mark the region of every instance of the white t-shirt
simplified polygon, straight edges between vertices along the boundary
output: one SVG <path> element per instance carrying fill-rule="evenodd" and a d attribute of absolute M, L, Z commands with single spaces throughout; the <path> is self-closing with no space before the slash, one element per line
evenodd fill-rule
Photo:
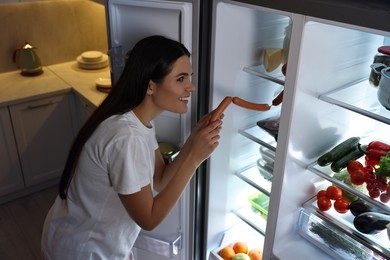
<path fill-rule="evenodd" d="M 133 245 L 140 231 L 140 227 L 130 218 L 126 210 L 119 199 L 118 194 L 131 194 L 139 191 L 143 187 L 149 184 L 153 187 L 153 180 L 155 157 L 155 151 L 158 147 L 153 126 L 149 128 L 142 124 L 132 111 L 121 115 L 115 115 L 102 122 L 86 143 L 80 156 L 78 164 L 68 192 L 68 200 L 62 200 L 58 197 L 47 215 L 44 226 L 42 238 L 42 249 L 47 259 L 129 259 Z"/>

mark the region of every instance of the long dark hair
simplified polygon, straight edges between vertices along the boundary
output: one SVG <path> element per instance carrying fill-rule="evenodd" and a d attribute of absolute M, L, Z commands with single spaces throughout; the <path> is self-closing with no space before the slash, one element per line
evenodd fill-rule
<path fill-rule="evenodd" d="M 74 141 L 66 162 L 59 186 L 59 195 L 61 199 L 66 199 L 68 190 L 76 168 L 78 160 L 84 145 L 101 122 L 113 115 L 118 114 L 122 114 L 131 110 L 141 103 L 145 97 L 148 85 L 150 80 L 156 83 L 161 83 L 165 76 L 170 73 L 173 63 L 179 58 L 184 55 L 189 57 L 190 53 L 184 45 L 176 41 L 160 36 L 150 36 L 139 41 L 131 51 L 123 71 L 115 86 L 113 86 L 112 90 L 102 103 L 91 116 L 79 132 Z"/>

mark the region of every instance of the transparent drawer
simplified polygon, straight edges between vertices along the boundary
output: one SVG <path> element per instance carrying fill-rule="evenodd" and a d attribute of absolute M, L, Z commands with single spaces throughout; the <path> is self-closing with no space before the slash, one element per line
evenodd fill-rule
<path fill-rule="evenodd" d="M 335 226 L 306 210 L 302 209 L 300 212 L 299 221 L 299 227 L 300 235 L 336 259 L 344 260 L 349 259 L 353 260 L 362 259 L 387 259 L 373 252 L 372 250 L 355 240 Z"/>
<path fill-rule="evenodd" d="M 301 233 L 310 233 L 311 235 L 302 235 L 306 238 L 309 238 L 310 242 L 317 243 L 312 241 L 314 237 L 318 244 L 319 237 L 323 239 L 322 240 L 320 248 L 327 247 L 327 253 L 331 249 L 333 253 L 338 252 L 335 254 L 341 255 L 343 259 L 390 259 L 390 242 L 386 230 L 384 230 L 376 234 L 364 234 L 356 230 L 353 223 L 354 216 L 349 212 L 342 214 L 338 213 L 332 208 L 327 211 L 320 211 L 317 206 L 317 201 L 316 197 L 314 197 L 304 203 L 300 218 Z M 340 250 L 349 252 L 351 254 L 358 251 L 361 255 L 361 248 L 365 252 L 363 256 L 368 254 L 369 258 L 345 258 L 345 256 L 339 253 Z M 341 249 L 335 250 L 336 245 L 342 245 Z M 328 238 L 327 244 L 323 245 L 324 241 L 323 240 Z M 353 246 L 348 246 L 352 240 Z M 318 235 L 321 232 L 322 237 Z M 317 237 L 313 235 L 317 233 Z M 352 249 L 355 247 L 360 249 Z"/>

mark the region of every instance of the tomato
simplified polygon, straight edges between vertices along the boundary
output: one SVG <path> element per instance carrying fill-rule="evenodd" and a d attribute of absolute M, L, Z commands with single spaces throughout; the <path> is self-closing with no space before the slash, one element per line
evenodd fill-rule
<path fill-rule="evenodd" d="M 326 191 L 327 197 L 332 200 L 335 200 L 342 197 L 342 191 L 339 187 L 335 186 L 329 186 Z"/>
<path fill-rule="evenodd" d="M 375 174 L 376 173 L 367 173 L 366 171 L 365 176 L 365 181 L 366 183 L 371 182 L 377 182 L 377 178 Z"/>
<path fill-rule="evenodd" d="M 382 193 L 380 196 L 380 201 L 384 203 L 388 203 L 390 200 L 390 195 L 386 193 Z"/>
<path fill-rule="evenodd" d="M 379 197 L 380 195 L 380 189 L 378 188 L 371 188 L 373 189 L 369 190 L 369 196 L 374 199 Z"/>
<path fill-rule="evenodd" d="M 388 183 L 387 179 L 385 178 L 384 178 L 377 176 L 376 178 L 378 182 L 382 182 L 386 184 Z"/>
<path fill-rule="evenodd" d="M 357 185 L 362 185 L 365 181 L 365 172 L 362 170 L 357 170 L 353 172 L 350 175 L 350 179 L 352 184 Z"/>
<path fill-rule="evenodd" d="M 351 160 L 347 165 L 347 170 L 349 173 L 350 175 L 353 171 L 354 172 L 357 170 L 363 170 L 364 167 L 363 164 L 358 161 L 354 160 Z"/>
<path fill-rule="evenodd" d="M 376 178 L 376 176 L 374 172 L 374 168 L 371 166 L 368 165 L 364 167 L 363 170 L 365 174 L 364 173 L 365 177 L 365 180 L 366 182 L 370 180 L 371 179 Z"/>
<path fill-rule="evenodd" d="M 317 199 L 317 204 L 318 208 L 322 211 L 326 211 L 330 209 L 332 205 L 331 201 L 330 200 L 330 199 L 325 196 L 321 196 L 321 197 Z"/>
<path fill-rule="evenodd" d="M 326 190 L 320 190 L 317 194 L 317 199 L 323 196 L 327 196 L 327 194 Z"/>
<path fill-rule="evenodd" d="M 368 182 L 367 181 L 366 188 L 368 191 L 369 191 L 373 189 L 374 188 L 379 188 L 379 185 L 377 181 L 376 180 L 372 180 Z"/>
<path fill-rule="evenodd" d="M 388 187 L 387 183 L 380 181 L 376 181 L 378 182 L 378 186 L 380 190 L 380 191 L 385 192 L 386 192 Z"/>
<path fill-rule="evenodd" d="M 350 203 L 349 202 L 349 201 L 344 198 L 340 198 L 336 200 L 333 205 L 335 209 L 338 213 L 344 214 L 344 213 L 348 212 Z"/>

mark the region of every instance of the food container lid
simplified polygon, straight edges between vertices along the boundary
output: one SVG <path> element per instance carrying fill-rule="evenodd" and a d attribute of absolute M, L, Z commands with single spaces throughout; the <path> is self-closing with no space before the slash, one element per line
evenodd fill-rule
<path fill-rule="evenodd" d="M 382 53 L 383 54 L 390 55 L 390 46 L 382 46 L 378 48 L 378 52 Z"/>

